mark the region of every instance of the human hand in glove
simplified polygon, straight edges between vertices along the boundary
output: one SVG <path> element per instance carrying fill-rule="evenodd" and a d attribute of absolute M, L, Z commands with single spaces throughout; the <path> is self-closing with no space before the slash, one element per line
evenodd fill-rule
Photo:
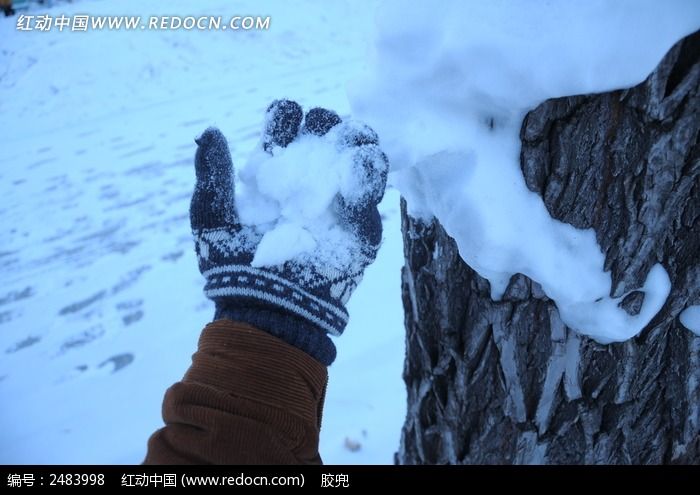
<path fill-rule="evenodd" d="M 363 276 L 364 269 L 375 259 L 381 241 L 382 227 L 377 205 L 383 197 L 388 170 L 387 159 L 380 149 L 376 132 L 361 124 L 342 121 L 336 113 L 316 107 L 304 115 L 301 107 L 294 101 L 279 100 L 272 103 L 267 110 L 260 148 L 268 156 L 267 168 L 276 166 L 276 153 L 301 140 L 308 146 L 331 147 L 348 162 L 342 186 L 331 199 L 323 219 L 341 232 L 341 236 L 315 237 L 313 249 L 275 264 L 262 264 L 254 261 L 261 240 L 282 221 L 273 219 L 262 224 L 244 222 L 236 203 L 234 168 L 226 140 L 218 129 L 208 128 L 196 141 L 198 145 L 195 161 L 197 181 L 192 199 L 190 213 L 200 271 L 206 279 L 205 294 L 215 302 L 215 319 L 225 318 L 250 324 L 279 338 L 311 355 L 326 366 L 335 359 L 335 348 L 328 335 L 341 335 L 349 319 L 345 304 Z M 280 159 L 280 168 L 286 164 Z"/>

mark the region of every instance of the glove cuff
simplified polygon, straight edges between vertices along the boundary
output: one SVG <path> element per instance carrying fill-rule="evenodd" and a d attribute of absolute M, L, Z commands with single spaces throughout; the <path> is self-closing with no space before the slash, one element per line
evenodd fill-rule
<path fill-rule="evenodd" d="M 290 313 L 314 326 L 319 330 L 335 336 L 341 335 L 347 324 L 348 318 L 347 310 L 339 301 L 335 304 L 329 300 L 317 296 L 269 270 L 260 269 L 245 265 L 225 265 L 215 267 L 203 273 L 206 280 L 204 291 L 206 296 L 216 302 L 224 300 L 244 299 L 258 302 L 258 306 L 273 308 L 285 313 Z"/>
<path fill-rule="evenodd" d="M 234 321 L 247 323 L 274 336 L 303 351 L 325 366 L 329 366 L 336 359 L 336 350 L 335 346 L 327 334 L 305 320 L 293 315 L 260 305 L 259 301 L 241 299 L 216 303 L 215 320 L 222 319 L 228 319 Z"/>

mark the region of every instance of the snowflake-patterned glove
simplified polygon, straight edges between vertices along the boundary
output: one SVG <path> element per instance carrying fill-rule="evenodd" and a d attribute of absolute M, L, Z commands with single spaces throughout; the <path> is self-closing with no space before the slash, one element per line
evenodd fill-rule
<path fill-rule="evenodd" d="M 216 303 L 215 319 L 225 318 L 248 323 L 272 334 L 301 349 L 326 365 L 334 361 L 336 350 L 328 335 L 341 335 L 349 318 L 345 304 L 362 277 L 364 269 L 375 259 L 381 241 L 382 227 L 377 205 L 383 197 L 388 169 L 387 158 L 379 148 L 377 135 L 367 126 L 342 122 L 337 113 L 316 107 L 304 116 L 301 107 L 294 101 L 277 100 L 268 107 L 261 143 L 262 149 L 269 153 L 276 147 L 286 147 L 300 135 L 314 135 L 320 140 L 330 139 L 328 132 L 336 126 L 340 126 L 332 133 L 336 148 L 352 153 L 354 182 L 361 194 L 337 194 L 332 207 L 338 223 L 346 233 L 348 241 L 338 246 L 319 246 L 319 255 L 310 253 L 274 266 L 252 266 L 257 247 L 264 233 L 257 226 L 241 224 L 234 198 L 234 168 L 226 140 L 218 129 L 209 128 L 196 140 L 198 147 L 195 158 L 196 184 L 192 199 L 190 213 L 200 271 L 206 279 L 205 294 Z M 327 251 L 342 250 L 330 263 Z"/>

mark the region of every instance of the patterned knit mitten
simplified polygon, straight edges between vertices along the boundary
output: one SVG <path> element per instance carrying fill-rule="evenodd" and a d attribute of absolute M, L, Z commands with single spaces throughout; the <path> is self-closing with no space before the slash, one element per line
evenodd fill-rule
<path fill-rule="evenodd" d="M 347 234 L 348 241 L 338 246 L 318 246 L 326 255 L 317 257 L 313 253 L 272 266 L 251 266 L 258 245 L 264 233 L 258 226 L 241 224 L 234 198 L 234 169 L 227 142 L 219 129 L 209 128 L 196 140 L 198 147 L 195 158 L 196 184 L 191 203 L 190 216 L 200 270 L 206 279 L 205 294 L 216 303 L 215 319 L 225 318 L 248 323 L 272 334 L 301 349 L 326 365 L 334 361 L 336 350 L 328 335 L 340 336 L 347 324 L 348 314 L 345 305 L 361 279 L 365 268 L 375 259 L 381 241 L 382 227 L 377 205 L 383 196 L 389 167 L 386 157 L 379 147 L 377 135 L 367 126 L 342 122 L 337 113 L 316 107 L 304 116 L 301 107 L 294 101 L 279 100 L 272 103 L 267 111 L 261 146 L 268 153 L 276 147 L 286 147 L 299 136 L 311 134 L 320 140 L 333 138 L 336 148 L 352 154 L 353 180 L 361 194 L 337 194 L 331 206 L 338 223 Z M 341 250 L 333 263 L 328 263 L 328 250 Z"/>

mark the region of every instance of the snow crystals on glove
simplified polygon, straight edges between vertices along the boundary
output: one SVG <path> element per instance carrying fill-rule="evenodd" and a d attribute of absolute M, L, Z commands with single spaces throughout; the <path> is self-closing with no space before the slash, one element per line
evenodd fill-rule
<path fill-rule="evenodd" d="M 340 224 L 336 211 L 339 195 L 347 205 L 365 201 L 372 195 L 372 183 L 366 179 L 366 174 L 362 168 L 362 161 L 366 160 L 380 168 L 385 163 L 374 160 L 373 148 L 353 145 L 346 138 L 362 125 L 351 122 L 343 122 L 321 137 L 311 134 L 302 134 L 285 147 L 276 146 L 271 148 L 269 153 L 258 147 L 251 154 L 247 162 L 239 171 L 236 190 L 236 203 L 241 224 L 254 226 L 264 234 L 255 253 L 252 266 L 265 266 L 278 265 L 290 260 L 304 260 L 335 268 L 347 266 L 358 253 L 359 247 L 355 236 Z"/>

